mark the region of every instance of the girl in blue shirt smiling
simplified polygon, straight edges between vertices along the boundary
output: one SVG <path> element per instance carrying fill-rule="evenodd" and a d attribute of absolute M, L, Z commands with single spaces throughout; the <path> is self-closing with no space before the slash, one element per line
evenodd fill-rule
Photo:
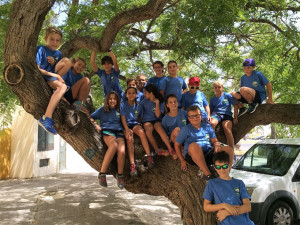
<path fill-rule="evenodd" d="M 139 114 L 142 118 L 142 121 L 145 132 L 150 143 L 155 150 L 159 155 L 169 155 L 169 152 L 174 152 L 169 141 L 169 139 L 163 128 L 161 124 L 162 113 L 164 109 L 163 98 L 159 92 L 154 84 L 148 84 L 144 89 L 144 100 L 140 104 L 138 108 Z M 159 149 L 156 141 L 153 136 L 153 132 L 154 128 L 160 136 L 162 140 L 168 148 L 168 151 L 166 150 Z"/>
<path fill-rule="evenodd" d="M 109 165 L 115 154 L 117 153 L 118 174 L 117 175 L 118 186 L 121 190 L 124 186 L 124 179 L 123 172 L 125 160 L 125 146 L 123 130 L 120 117 L 120 98 L 117 93 L 113 91 L 108 94 L 105 99 L 104 106 L 98 109 L 93 113 L 90 116 L 91 121 L 93 122 L 98 132 L 101 130 L 101 132 L 104 141 L 108 148 L 105 154 L 100 171 L 99 176 L 98 174 L 99 184 L 104 187 L 107 187 L 106 177 L 106 173 Z M 94 120 L 100 120 L 100 127 Z"/>
<path fill-rule="evenodd" d="M 187 112 L 178 108 L 178 102 L 177 98 L 175 94 L 171 94 L 167 96 L 166 101 L 166 105 L 169 111 L 163 118 L 162 121 L 162 125 L 167 134 L 170 138 L 170 140 L 174 143 L 176 142 L 176 138 L 181 128 L 187 124 Z M 174 151 L 174 158 L 178 158 L 177 154 Z"/>
<path fill-rule="evenodd" d="M 131 164 L 130 168 L 130 172 L 131 176 L 136 176 L 137 174 L 134 161 L 134 147 L 133 143 L 134 143 L 133 133 L 134 133 L 140 137 L 142 144 L 143 147 L 148 157 L 148 167 L 153 167 L 154 163 L 153 162 L 152 157 L 150 154 L 150 149 L 148 141 L 145 133 L 143 129 L 138 123 L 137 117 L 138 113 L 137 108 L 137 89 L 134 87 L 128 87 L 125 92 L 126 100 L 121 103 L 120 116 L 121 114 L 121 120 L 125 130 L 125 136 L 127 141 L 127 145 L 130 163 Z"/>

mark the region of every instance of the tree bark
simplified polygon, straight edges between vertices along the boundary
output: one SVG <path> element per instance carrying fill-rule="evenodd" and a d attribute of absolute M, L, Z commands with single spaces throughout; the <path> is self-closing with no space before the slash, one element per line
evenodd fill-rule
<path fill-rule="evenodd" d="M 7 31 L 3 56 L 5 65 L 4 79 L 19 99 L 24 109 L 38 119 L 43 115 L 47 107 L 52 92 L 43 79 L 36 65 L 35 52 L 38 35 L 46 15 L 54 3 L 54 0 L 14 0 L 9 25 Z M 198 169 L 194 166 L 190 166 L 187 172 L 181 172 L 179 160 L 175 161 L 170 157 L 154 156 L 155 167 L 149 171 L 143 167 L 144 151 L 138 138 L 136 138 L 135 147 L 135 158 L 141 162 L 138 164 L 139 176 L 137 180 L 129 177 L 129 162 L 126 160 L 125 173 L 126 189 L 135 193 L 145 193 L 153 195 L 164 195 L 181 209 L 183 223 L 188 225 L 217 224 L 214 214 L 203 212 L 202 194 L 206 183 L 196 175 Z M 72 110 L 65 102 L 61 101 L 55 111 L 53 117 L 58 133 L 62 137 L 95 169 L 99 172 L 106 148 L 100 137 L 87 117 L 83 113 Z M 239 119 L 239 124 L 233 129 L 236 142 L 240 139 L 253 127 L 260 124 L 267 124 L 271 122 L 281 122 L 289 124 L 299 124 L 300 105 L 277 105 L 261 105 L 254 114 L 245 116 Z M 145 6 L 124 12 L 111 19 L 100 41 L 98 46 L 86 46 L 88 48 L 100 51 L 105 51 L 109 49 L 118 31 L 126 24 L 152 18 L 157 17 L 170 0 L 150 0 Z M 79 43 L 76 48 L 69 47 L 63 52 L 69 57 L 82 47 Z M 108 172 L 116 174 L 116 163 L 112 163 Z M 220 132 L 219 137 L 223 138 Z"/>

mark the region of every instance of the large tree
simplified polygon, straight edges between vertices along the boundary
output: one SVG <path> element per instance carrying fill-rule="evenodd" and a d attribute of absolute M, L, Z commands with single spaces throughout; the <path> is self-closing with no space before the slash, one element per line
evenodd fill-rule
<path fill-rule="evenodd" d="M 158 50 L 172 50 L 171 56 L 179 60 L 186 58 L 202 71 L 204 80 L 207 84 L 218 76 L 212 68 L 217 65 L 224 71 L 229 71 L 222 78 L 232 80 L 234 85 L 238 79 L 229 76 L 236 73 L 236 64 L 241 62 L 241 51 L 251 48 L 258 56 L 262 57 L 261 49 L 254 46 L 268 46 L 275 45 L 279 46 L 281 53 L 274 51 L 274 59 L 273 78 L 281 70 L 280 74 L 284 82 L 295 82 L 286 90 L 293 94 L 298 77 L 293 77 L 294 73 L 276 65 L 282 63 L 293 63 L 298 70 L 299 50 L 297 38 L 297 29 L 292 29 L 290 23 L 280 20 L 287 11 L 299 11 L 299 4 L 274 1 L 249 2 L 237 0 L 225 1 L 164 0 L 134 1 L 106 1 L 101 4 L 94 0 L 90 5 L 84 4 L 80 6 L 79 1 L 72 0 L 69 5 L 65 25 L 62 27 L 67 34 L 67 40 L 61 50 L 65 56 L 71 57 L 82 49 L 95 50 L 99 52 L 107 52 L 113 44 L 123 51 L 127 47 L 126 54 L 119 53 L 124 57 L 137 57 L 144 51 L 148 51 L 151 61 Z M 5 67 L 4 72 L 4 79 L 18 99 L 26 111 L 38 119 L 44 114 L 51 94 L 51 90 L 44 81 L 36 65 L 35 58 L 35 51 L 40 31 L 55 0 L 15 0 L 12 5 L 9 22 L 6 33 L 3 58 Z M 202 208 L 202 193 L 206 183 L 197 176 L 197 167 L 190 166 L 188 172 L 181 172 L 180 163 L 173 160 L 169 157 L 155 157 L 155 167 L 150 170 L 145 170 L 140 166 L 140 175 L 137 180 L 129 178 L 129 171 L 126 171 L 126 189 L 135 193 L 143 193 L 165 196 L 180 208 L 184 224 L 217 224 L 214 214 L 206 214 Z M 85 115 L 73 110 L 61 100 L 53 116 L 58 133 L 94 168 L 99 172 L 106 148 L 102 143 L 101 138 Z M 300 105 L 296 104 L 261 105 L 254 114 L 242 117 L 233 131 L 236 143 L 256 125 L 273 123 L 300 124 Z M 138 140 L 136 140 L 136 158 L 143 161 L 143 150 Z M 277 91 L 278 101 L 286 98 L 278 81 L 275 85 Z M 117 168 L 112 164 L 109 171 L 114 174 Z M 221 130 L 218 134 L 219 140 L 225 141 Z M 289 62 L 282 61 L 281 56 L 288 58 Z M 263 35 L 264 39 L 260 40 L 258 35 Z M 61 4 L 69 1 L 60 1 Z M 254 23 L 258 26 L 249 26 Z M 300 96 L 298 91 L 295 97 Z M 269 63 L 272 59 L 266 59 Z M 289 18 L 290 14 L 284 17 Z M 223 57 L 221 61 L 218 57 Z"/>

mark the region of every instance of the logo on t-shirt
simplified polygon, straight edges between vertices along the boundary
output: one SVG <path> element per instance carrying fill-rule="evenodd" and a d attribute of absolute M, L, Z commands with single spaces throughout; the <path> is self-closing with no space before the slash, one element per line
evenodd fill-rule
<path fill-rule="evenodd" d="M 116 112 L 116 117 L 119 118 L 120 118 L 120 113 L 118 112 Z"/>
<path fill-rule="evenodd" d="M 228 104 L 228 99 L 223 99 L 223 104 Z"/>
<path fill-rule="evenodd" d="M 186 125 L 186 119 L 182 119 L 181 123 L 182 125 Z"/>
<path fill-rule="evenodd" d="M 110 79 L 112 81 L 114 81 L 115 77 L 113 76 L 111 76 Z"/>
<path fill-rule="evenodd" d="M 54 57 L 55 62 L 57 62 L 59 58 L 60 57 L 56 57 L 55 59 Z"/>
<path fill-rule="evenodd" d="M 240 196 L 240 191 L 239 187 L 235 187 L 234 189 L 234 193 L 235 192 L 237 196 Z"/>
<path fill-rule="evenodd" d="M 152 110 L 155 114 L 156 111 L 156 108 L 155 106 Z"/>
<path fill-rule="evenodd" d="M 206 134 L 205 137 L 206 141 L 210 142 L 208 141 L 210 141 L 210 137 L 209 134 Z"/>
<path fill-rule="evenodd" d="M 252 86 L 254 87 L 258 87 L 258 82 L 257 81 L 253 81 Z"/>
<path fill-rule="evenodd" d="M 134 114 L 137 118 L 138 114 L 139 114 L 137 110 L 135 112 L 134 110 Z"/>

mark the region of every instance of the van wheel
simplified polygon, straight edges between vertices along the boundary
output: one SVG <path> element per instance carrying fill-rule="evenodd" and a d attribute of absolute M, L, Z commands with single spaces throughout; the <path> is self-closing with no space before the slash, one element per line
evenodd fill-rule
<path fill-rule="evenodd" d="M 268 225 L 277 225 L 281 224 L 288 225 L 292 225 L 293 223 L 293 212 L 289 205 L 286 203 L 282 201 L 276 201 L 270 208 L 268 212 L 267 217 Z"/>

